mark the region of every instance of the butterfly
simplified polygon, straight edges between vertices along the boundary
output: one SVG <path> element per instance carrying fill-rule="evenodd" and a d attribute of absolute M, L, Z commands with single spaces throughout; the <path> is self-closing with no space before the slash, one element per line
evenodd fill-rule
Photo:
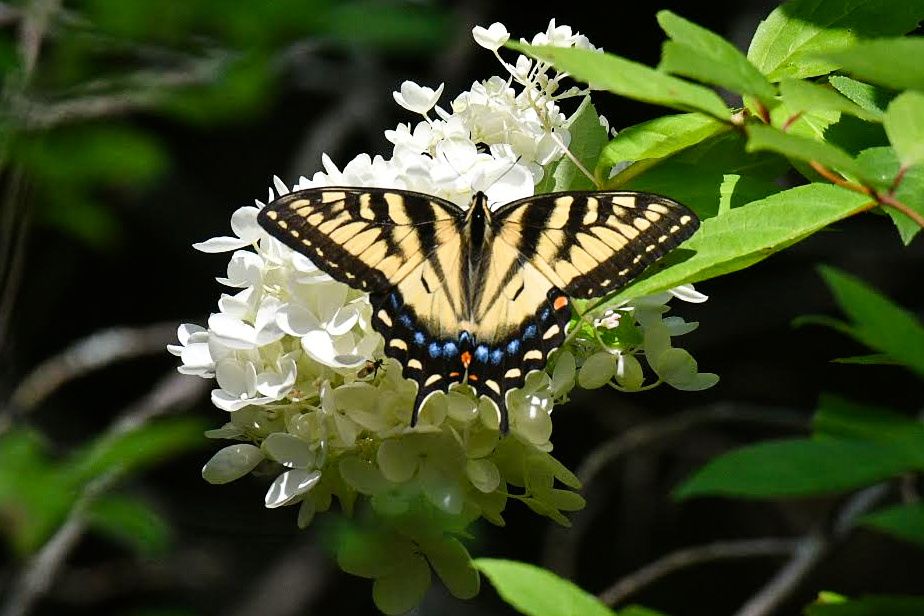
<path fill-rule="evenodd" d="M 404 190 L 380 188 L 328 187 L 299 190 L 278 198 L 260 211 L 257 222 L 272 236 L 303 255 L 334 279 L 368 293 L 373 308 L 372 327 L 385 338 L 384 353 L 402 364 L 404 376 L 419 385 L 410 424 L 413 428 L 428 397 L 454 383 L 467 383 L 497 406 L 500 432 L 510 429 L 505 393 L 523 386 L 527 373 L 544 368 L 549 354 L 562 345 L 571 315 L 570 298 L 594 298 L 623 287 L 656 260 L 692 235 L 700 223 L 694 212 L 667 197 L 642 192 L 565 192 L 539 195 L 511 202 L 492 212 L 484 192 L 476 192 L 467 211 L 440 197 Z"/>

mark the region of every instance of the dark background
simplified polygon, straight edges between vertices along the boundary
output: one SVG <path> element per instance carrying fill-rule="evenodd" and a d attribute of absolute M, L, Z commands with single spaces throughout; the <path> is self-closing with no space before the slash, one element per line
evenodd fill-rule
<path fill-rule="evenodd" d="M 223 275 L 228 256 L 194 252 L 191 243 L 228 232 L 231 211 L 264 196 L 275 173 L 289 184 L 320 169 L 320 151 L 326 151 L 340 167 L 360 152 L 389 154 L 383 131 L 416 118 L 393 103 L 391 94 L 406 78 L 431 87 L 445 81 L 444 105 L 472 82 L 500 72 L 492 55 L 471 42 L 470 26 L 501 21 L 516 38 L 544 30 L 551 17 L 586 34 L 597 47 L 655 66 L 664 37 L 654 18 L 655 9 L 670 9 L 733 40 L 742 49 L 775 2 L 721 0 L 717 2 L 663 2 L 651 7 L 633 3 L 457 3 L 436 5 L 449 14 L 453 29 L 443 48 L 412 53 L 361 50 L 331 55 L 337 70 L 325 88 L 317 89 L 311 63 L 286 67 L 268 90 L 262 108 L 212 125 L 183 122 L 162 113 L 141 111 L 121 120 L 152 134 L 167 153 L 167 165 L 152 182 L 105 191 L 98 196 L 119 225 L 115 239 L 96 246 L 37 219 L 29 227 L 22 281 L 2 359 L 4 392 L 32 367 L 71 342 L 104 327 L 172 321 L 204 323 L 221 290 L 213 277 Z M 814 267 L 821 262 L 836 265 L 863 278 L 901 304 L 921 313 L 922 240 L 904 248 L 887 217 L 867 215 L 839 224 L 748 270 L 697 285 L 711 300 L 699 306 L 673 301 L 675 314 L 700 322 L 700 329 L 677 342 L 696 356 L 701 370 L 719 373 L 721 382 L 705 393 L 678 392 L 665 386 L 648 393 L 621 396 L 611 391 L 575 392 L 571 403 L 555 409 L 555 456 L 574 469 L 595 446 L 632 425 L 711 405 L 726 404 L 809 417 L 821 391 L 918 412 L 921 385 L 899 368 L 831 364 L 830 358 L 865 352 L 841 336 L 816 327 L 792 328 L 794 316 L 837 312 Z M 166 558 L 140 561 L 119 547 L 90 535 L 82 541 L 39 613 L 170 613 L 373 614 L 370 582 L 340 572 L 326 552 L 322 520 L 303 532 L 295 527 L 295 509 L 265 510 L 262 501 L 269 478 L 249 477 L 222 487 L 203 482 L 199 468 L 222 443 L 216 441 L 157 468 L 131 486 L 147 495 L 175 528 L 175 548 Z M 560 568 L 563 541 L 576 541 L 580 552 L 570 577 L 592 593 L 672 549 L 721 539 L 800 535 L 837 508 L 840 498 L 779 502 L 745 502 L 722 499 L 673 502 L 669 491 L 710 457 L 737 445 L 794 431 L 738 424 L 703 427 L 625 457 L 586 489 L 590 514 L 569 533 L 551 532 L 552 523 L 512 501 L 505 529 L 477 524 L 472 555 L 512 558 Z M 29 418 L 63 451 L 103 430 L 117 413 L 176 365 L 167 352 L 95 372 L 64 387 Z M 823 588 L 846 594 L 921 592 L 924 554 L 888 537 L 861 530 L 831 552 L 780 613 L 796 613 Z M 677 615 L 732 613 L 782 565 L 782 558 L 756 558 L 699 566 L 675 573 L 632 600 Z M 511 614 L 485 582 L 476 601 L 454 600 L 436 583 L 418 614 Z M 664 110 L 600 93 L 594 100 L 616 129 L 656 116 Z M 226 417 L 204 397 L 190 412 L 218 427 Z"/>

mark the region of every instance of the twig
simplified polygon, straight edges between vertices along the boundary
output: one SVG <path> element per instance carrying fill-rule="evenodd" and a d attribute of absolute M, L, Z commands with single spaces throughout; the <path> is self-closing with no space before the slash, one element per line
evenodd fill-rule
<path fill-rule="evenodd" d="M 43 103 L 32 100 L 16 101 L 18 120 L 26 130 L 42 130 L 68 123 L 105 117 L 111 117 L 151 109 L 163 103 L 172 90 L 184 87 L 204 84 L 214 81 L 226 64 L 227 58 L 223 56 L 208 56 L 191 62 L 185 67 L 158 72 L 144 71 L 120 80 L 122 91 L 114 93 L 75 96 L 58 103 Z M 93 89 L 112 89 L 116 84 L 91 83 Z"/>
<path fill-rule="evenodd" d="M 121 477 L 119 471 L 112 471 L 94 479 L 82 491 L 64 522 L 53 536 L 29 562 L 13 583 L 0 616 L 23 616 L 28 613 L 38 600 L 47 593 L 70 552 L 74 548 L 86 529 L 85 513 L 96 498 L 114 486 Z M 136 429 L 149 420 L 190 403 L 202 395 L 208 385 L 207 381 L 171 372 L 168 376 L 160 381 L 151 392 L 125 410 L 109 430 L 109 434 L 113 435 Z"/>
<path fill-rule="evenodd" d="M 883 484 L 868 488 L 852 496 L 842 508 L 829 532 L 814 531 L 805 536 L 801 541 L 793 556 L 761 590 L 750 599 L 736 612 L 735 616 L 763 616 L 775 613 L 777 609 L 797 588 L 804 579 L 824 558 L 833 545 L 847 537 L 854 527 L 856 520 L 883 499 L 888 492 L 888 486 Z"/>
<path fill-rule="evenodd" d="M 810 161 L 809 165 L 818 173 L 836 185 L 858 193 L 870 196 L 875 199 L 875 204 L 871 204 L 871 208 L 875 205 L 892 207 L 909 217 L 922 228 L 924 228 L 924 217 L 912 208 L 896 198 L 893 193 L 901 182 L 904 175 L 904 170 L 900 170 L 896 176 L 890 189 L 885 192 L 875 190 L 867 186 L 848 181 L 842 176 L 816 161 Z M 861 208 L 864 210 L 869 208 Z"/>
<path fill-rule="evenodd" d="M 761 424 L 797 430 L 806 430 L 807 418 L 791 410 L 772 407 L 746 406 L 739 403 L 721 403 L 684 411 L 667 418 L 638 425 L 601 444 L 589 453 L 576 472 L 588 495 L 593 488 L 593 482 L 604 469 L 637 450 L 651 445 L 664 443 L 688 431 L 708 424 L 732 422 Z M 596 500 L 588 497 L 587 507 L 571 516 L 572 527 L 566 531 L 553 526 L 546 537 L 543 561 L 545 566 L 566 577 L 573 575 L 579 546 L 584 535 L 600 508 Z"/>
<path fill-rule="evenodd" d="M 807 428 L 807 421 L 805 417 L 790 410 L 770 407 L 746 406 L 734 403 L 720 403 L 714 405 L 688 410 L 664 419 L 636 426 L 598 446 L 586 457 L 577 471 L 577 475 L 585 485 L 590 482 L 608 465 L 634 450 L 654 443 L 663 441 L 704 424 L 730 422 L 754 423 L 777 426 L 801 430 Z"/>
<path fill-rule="evenodd" d="M 909 206 L 895 198 L 892 194 L 887 193 L 877 192 L 875 196 L 880 205 L 886 205 L 895 209 L 906 215 L 922 228 L 924 228 L 924 217 Z"/>
<path fill-rule="evenodd" d="M 76 342 L 60 353 L 42 362 L 25 377 L 11 395 L 10 403 L 16 412 L 29 412 L 65 383 L 92 371 L 116 362 L 149 354 L 163 352 L 166 346 L 176 336 L 176 323 L 155 324 L 142 327 L 118 327 L 102 330 Z"/>
<path fill-rule="evenodd" d="M 732 541 L 723 541 L 681 549 L 668 554 L 624 577 L 619 580 L 598 595 L 601 601 L 612 607 L 622 602 L 658 580 L 679 570 L 705 563 L 723 560 L 769 556 L 788 556 L 797 550 L 801 540 L 790 538 L 763 538 Z"/>
<path fill-rule="evenodd" d="M 60 0 L 33 0 L 25 10 L 20 24 L 19 43 L 19 49 L 22 60 L 22 69 L 23 81 L 18 87 L 24 87 L 30 79 L 36 65 L 49 20 L 58 9 L 60 4 Z"/>

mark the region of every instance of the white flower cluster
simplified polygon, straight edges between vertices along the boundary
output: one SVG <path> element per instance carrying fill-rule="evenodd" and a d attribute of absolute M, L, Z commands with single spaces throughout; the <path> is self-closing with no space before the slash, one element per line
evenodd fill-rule
<path fill-rule="evenodd" d="M 220 484 L 242 477 L 261 464 L 279 473 L 264 498 L 267 508 L 300 503 L 299 525 L 307 525 L 316 512 L 328 509 L 334 496 L 349 511 L 358 495 L 366 496 L 377 513 L 403 511 L 395 502 L 416 499 L 449 516 L 484 517 L 499 524 L 507 498 L 519 499 L 535 510 L 563 522 L 562 512 L 581 507 L 579 496 L 552 486 L 557 481 L 576 488 L 575 478 L 549 456 L 552 404 L 566 398 L 575 381 L 590 388 L 610 383 L 622 390 L 647 389 L 638 356 L 644 355 L 658 379 L 687 390 L 709 386 L 715 375 L 700 375 L 688 353 L 670 346 L 670 339 L 696 327 L 676 317 L 664 318 L 668 294 L 608 307 L 573 324 L 570 343 L 560 352 L 547 373 L 531 373 L 524 388 L 508 394 L 512 437 L 498 439 L 496 412 L 488 402 L 476 400 L 468 387 L 461 386 L 428 402 L 415 429 L 408 428 L 416 386 L 401 377 L 401 367 L 392 361 L 374 362 L 383 357 L 381 336 L 371 329 L 371 307 L 366 295 L 331 279 L 304 257 L 271 238 L 255 221 L 261 202 L 255 206 L 241 207 L 231 216 L 232 237 L 217 237 L 194 246 L 205 253 L 232 252 L 226 276 L 217 280 L 232 291 L 222 295 L 205 328 L 186 324 L 179 328 L 179 343 L 168 348 L 183 361 L 179 372 L 215 379 L 213 405 L 229 413 L 229 422 L 208 436 L 240 441 L 219 451 L 202 470 L 207 481 Z M 433 194 L 467 207 L 475 191 L 484 190 L 493 204 L 530 196 L 550 165 L 563 157 L 570 140 L 569 121 L 557 103 L 564 97 L 587 94 L 585 90 L 557 91 L 562 75 L 521 55 L 513 65 L 500 59 L 509 75 L 479 82 L 453 100 L 447 110 L 437 106 L 444 86 L 432 89 L 406 81 L 393 96 L 399 105 L 423 117 L 415 124 L 403 124 L 384 134 L 394 146 L 390 157 L 359 155 L 340 169 L 325 155 L 322 171 L 300 179 L 291 190 L 332 185 L 403 188 Z M 554 22 L 531 43 L 592 48 L 586 38 Z M 501 23 L 472 31 L 476 42 L 496 53 L 509 36 Z M 291 191 L 278 177 L 267 201 Z M 687 287 L 673 293 L 692 302 L 706 299 Z"/>

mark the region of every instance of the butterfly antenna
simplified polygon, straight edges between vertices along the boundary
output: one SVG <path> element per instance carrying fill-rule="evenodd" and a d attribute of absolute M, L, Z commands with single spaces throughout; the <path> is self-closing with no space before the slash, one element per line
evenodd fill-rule
<path fill-rule="evenodd" d="M 523 155 L 519 155 L 507 169 L 501 174 L 487 185 L 482 192 L 487 193 L 488 190 L 501 180 L 515 168 L 521 159 Z"/>

